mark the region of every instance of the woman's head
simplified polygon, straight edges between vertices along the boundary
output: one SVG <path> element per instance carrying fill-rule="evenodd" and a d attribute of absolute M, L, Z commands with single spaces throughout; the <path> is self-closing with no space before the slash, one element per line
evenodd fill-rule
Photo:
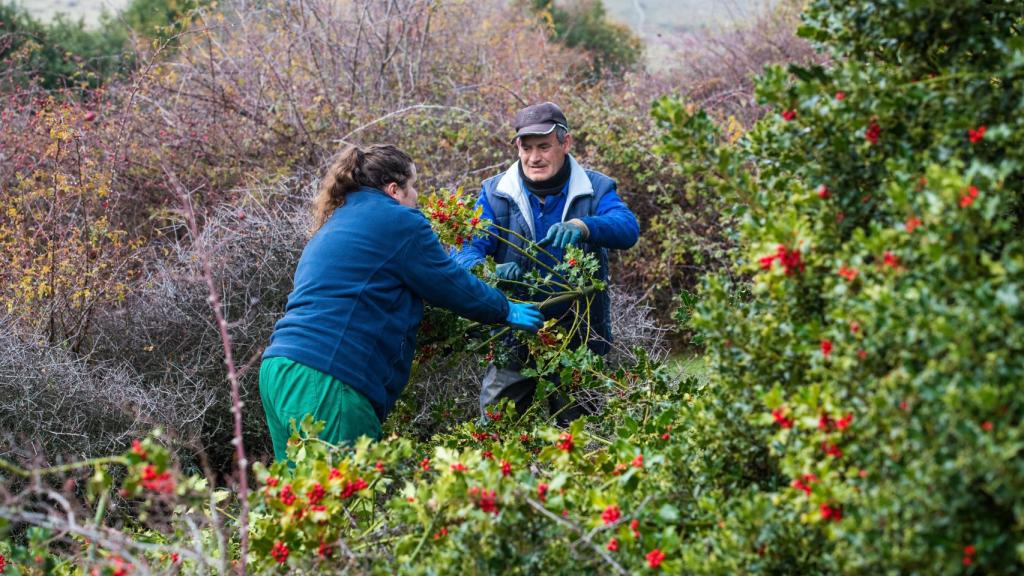
<path fill-rule="evenodd" d="M 417 193 L 413 185 L 416 177 L 415 165 L 408 155 L 393 145 L 371 145 L 364 149 L 354 145 L 347 148 L 337 155 L 327 170 L 314 201 L 312 233 L 318 230 L 327 220 L 336 208 L 343 206 L 346 194 L 365 186 L 382 190 L 405 206 L 416 207 Z"/>

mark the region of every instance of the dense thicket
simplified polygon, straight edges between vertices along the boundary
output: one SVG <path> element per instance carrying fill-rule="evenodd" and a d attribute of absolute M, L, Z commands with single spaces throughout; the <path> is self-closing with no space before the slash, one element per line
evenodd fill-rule
<path fill-rule="evenodd" d="M 706 64 L 684 79 L 635 72 L 592 82 L 594 52 L 567 48 L 553 38 L 549 20 L 526 5 L 408 2 L 386 6 L 373 2 L 264 3 L 254 7 L 195 8 L 173 51 L 161 41 L 152 50 L 139 43 L 135 67 L 97 89 L 52 91 L 27 62 L 46 53 L 45 43 L 2 54 L 23 83 L 5 94 L 0 134 L 0 276 L 0 300 L 22 337 L 70 350 L 82 362 L 133 366 L 149 390 L 171 393 L 167 414 L 187 414 L 182 418 L 146 417 L 186 446 L 205 445 L 218 469 L 230 468 L 226 376 L 214 323 L 204 311 L 205 287 L 194 260 L 198 246 L 214 255 L 214 277 L 231 308 L 226 312 L 243 361 L 257 355 L 282 304 L 294 259 L 302 246 L 302 216 L 323 161 L 345 142 L 396 141 L 416 158 L 426 189 L 441 186 L 471 190 L 515 158 L 507 138 L 511 114 L 526 101 L 558 100 L 571 116 L 579 160 L 613 176 L 646 230 L 637 248 L 613 256 L 613 278 L 625 300 L 652 307 L 662 324 L 671 316 L 677 292 L 694 290 L 701 272 L 722 266 L 728 244 L 717 198 L 701 194 L 699 171 L 666 161 L 653 151 L 664 131 L 649 114 L 651 99 L 705 74 L 699 98 L 718 110 L 733 140 L 759 112 L 757 106 L 732 107 L 748 87 L 721 101 L 715 89 L 756 69 L 755 62 L 806 58 L 792 34 L 792 21 L 775 17 L 758 31 L 708 38 L 704 63 L 728 55 L 750 55 L 717 68 Z M 247 439 L 258 448 L 265 441 L 252 372 L 241 380 L 250 404 Z M 201 239 L 189 234 L 182 213 L 186 199 L 200 220 Z M 601 32 L 597 3 L 588 3 L 584 31 Z M 79 442 L 80 454 L 103 454 L 107 444 Z M 12 437 L 38 438 L 35 427 L 14 428 Z M 52 417 L 75 421 L 79 416 L 62 414 L 57 405 Z M 216 399 L 214 404 L 192 401 L 193 394 Z M 466 34 L 464 21 L 480 23 Z M 626 322 L 621 334 L 638 333 Z M 4 389 L 17 390 L 21 384 L 12 380 Z M 52 450 L 69 449 L 57 441 Z"/>
<path fill-rule="evenodd" d="M 798 55 L 790 66 L 768 66 L 757 79 L 757 103 L 703 108 L 636 77 L 620 82 L 572 83 L 588 55 L 549 43 L 550 26 L 538 25 L 534 12 L 494 5 L 414 3 L 350 13 L 333 4 L 262 5 L 258 11 L 202 14 L 194 40 L 142 82 L 110 88 L 116 122 L 72 102 L 13 100 L 0 135 L 11 163 L 0 163 L 0 181 L 6 186 L 0 244 L 13 263 L 3 270 L 14 338 L 0 339 L 30 363 L 66 362 L 56 382 L 70 382 L 96 405 L 68 402 L 78 419 L 115 404 L 98 397 L 97 380 L 123 380 L 111 429 L 98 429 L 107 447 L 135 430 L 124 416 L 146 390 L 172 391 L 167 406 L 178 406 L 193 381 L 218 387 L 217 407 L 172 432 L 206 443 L 197 460 L 210 474 L 184 474 L 163 443 L 150 438 L 111 458 L 47 471 L 32 482 L 33 473 L 6 462 L 1 516 L 22 526 L 46 527 L 0 548 L 21 564 L 98 567 L 112 572 L 129 563 L 157 571 L 223 572 L 236 550 L 250 544 L 249 569 L 430 574 L 430 573 L 1020 573 L 1023 249 L 1021 242 L 1024 17 L 1015 1 L 954 0 L 941 6 L 911 0 L 813 1 L 802 15 L 800 34 L 822 53 L 767 51 L 766 60 Z M 212 488 L 233 465 L 217 334 L 204 306 L 203 262 L 211 263 L 242 361 L 255 357 L 286 292 L 289 266 L 302 244 L 303 205 L 320 162 L 339 141 L 361 137 L 402 142 L 431 174 L 429 185 L 465 186 L 470 199 L 480 177 L 509 161 L 501 144 L 508 116 L 524 100 L 555 98 L 575 112 L 581 159 L 615 174 L 648 235 L 634 254 L 646 260 L 661 247 L 690 242 L 684 251 L 648 261 L 624 254 L 617 263 L 630 291 L 619 303 L 637 303 L 620 321 L 641 346 L 607 360 L 571 347 L 571 334 L 552 328 L 526 341 L 548 393 L 556 376 L 575 395 L 592 399 L 601 412 L 566 429 L 555 428 L 543 407 L 518 414 L 498 405 L 472 420 L 471 382 L 485 361 L 489 334 L 451 321 L 443 347 L 420 356 L 421 375 L 390 422 L 383 441 L 331 448 L 312 438 L 316 423 L 304 423 L 290 450 L 295 463 L 253 468 L 250 529 L 242 529 L 238 493 Z M 643 303 L 687 291 L 680 320 L 706 346 L 708 370 L 700 376 L 669 369 Z M 104 527 L 114 477 L 137 520 L 115 531 Z M 473 215 L 452 199 L 443 218 L 430 216 L 441 233 Z M 689 93 L 699 103 L 731 102 L 711 81 Z M 197 208 L 204 229 L 195 235 L 184 226 L 180 209 Z M 559 270 L 586 288 L 592 261 Z M 5 392 L 25 390 L 25 369 L 3 383 Z M 709 274 L 695 297 L 687 266 Z M 250 433 L 260 423 L 251 400 L 244 408 Z M 155 221 L 145 234 L 129 235 L 130 222 Z M 366 33 L 362 43 L 336 28 Z M 739 70 L 760 57 L 733 59 Z"/>

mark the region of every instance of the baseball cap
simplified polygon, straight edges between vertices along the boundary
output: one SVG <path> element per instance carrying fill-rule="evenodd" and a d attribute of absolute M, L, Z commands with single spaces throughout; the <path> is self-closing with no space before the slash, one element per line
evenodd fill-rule
<path fill-rule="evenodd" d="M 558 106 L 550 101 L 525 107 L 516 113 L 514 121 L 514 127 L 516 131 L 516 138 L 531 135 L 545 135 L 551 133 L 558 125 L 568 131 L 568 125 L 564 114 Z"/>

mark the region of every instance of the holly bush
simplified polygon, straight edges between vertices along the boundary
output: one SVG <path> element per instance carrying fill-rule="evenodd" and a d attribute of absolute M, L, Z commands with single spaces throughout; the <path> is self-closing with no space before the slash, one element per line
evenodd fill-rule
<path fill-rule="evenodd" d="M 712 379 L 725 418 L 757 429 L 744 439 L 730 433 L 729 458 L 775 476 L 769 505 L 792 522 L 815 527 L 820 545 L 814 551 L 832 571 L 845 573 L 878 570 L 899 573 L 1016 573 L 1024 560 L 1021 535 L 1020 382 L 1024 379 L 1022 314 L 1019 299 L 1024 260 L 1021 241 L 1022 101 L 1019 96 L 1024 65 L 1024 16 L 1015 2 L 956 1 L 943 4 L 896 0 L 860 4 L 819 0 L 808 6 L 800 33 L 831 53 L 832 67 L 769 67 L 758 83 L 759 100 L 776 111 L 719 158 L 718 175 L 744 169 L 750 176 L 719 178 L 718 189 L 734 201 L 741 219 L 736 267 L 750 278 L 741 284 L 714 276 L 707 281 L 693 322 L 708 340 Z M 666 150 L 681 155 L 681 142 L 669 142 Z M 683 127 L 691 117 L 682 111 L 674 124 Z M 664 102 L 661 107 L 680 112 L 680 103 Z"/>

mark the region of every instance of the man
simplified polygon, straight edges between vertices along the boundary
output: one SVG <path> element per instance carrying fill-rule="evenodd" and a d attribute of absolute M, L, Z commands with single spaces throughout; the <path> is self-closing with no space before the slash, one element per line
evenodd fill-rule
<path fill-rule="evenodd" d="M 555 103 L 545 102 L 521 109 L 515 116 L 514 123 L 518 161 L 505 172 L 484 181 L 477 205 L 482 207 L 483 217 L 523 237 L 539 243 L 560 262 L 567 246 L 575 245 L 596 256 L 600 264 L 598 279 L 608 281 L 608 249 L 629 249 L 639 237 L 639 226 L 635 216 L 617 194 L 615 182 L 604 174 L 582 168 L 570 154 L 573 141 L 565 115 Z M 503 398 L 511 398 L 520 414 L 531 405 L 537 382 L 519 373 L 526 350 L 516 350 L 517 361 L 503 368 L 490 365 L 484 378 L 480 399 L 481 409 Z M 534 264 L 522 254 L 494 237 L 477 238 L 455 257 L 464 268 L 471 268 L 491 255 L 497 264 L 497 275 L 501 280 L 518 281 Z M 595 296 L 583 326 L 592 332 L 587 344 L 596 353 L 607 354 L 611 342 L 610 299 L 605 290 Z M 562 424 L 581 415 L 584 409 L 579 405 L 568 405 L 564 393 L 549 397 L 550 408 Z M 568 306 L 545 311 L 545 316 L 571 324 L 573 318 L 565 318 Z M 525 242 L 510 234 L 506 239 L 522 247 Z"/>

